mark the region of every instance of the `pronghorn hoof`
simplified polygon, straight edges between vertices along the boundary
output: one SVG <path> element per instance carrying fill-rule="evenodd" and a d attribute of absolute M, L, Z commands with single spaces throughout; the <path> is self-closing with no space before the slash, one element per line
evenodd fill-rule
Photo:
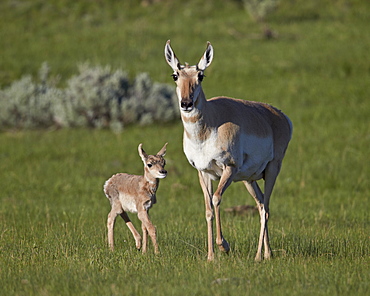
<path fill-rule="evenodd" d="M 214 260 L 214 255 L 208 255 L 207 260 L 209 262 L 215 261 Z"/>
<path fill-rule="evenodd" d="M 221 244 L 219 245 L 218 246 L 220 251 L 227 253 L 229 252 L 230 248 L 228 242 L 224 239 L 223 239 Z"/>
<path fill-rule="evenodd" d="M 269 252 L 264 254 L 264 258 L 265 260 L 269 260 L 272 259 L 273 256 L 271 251 Z"/>
<path fill-rule="evenodd" d="M 259 255 L 256 255 L 255 260 L 255 262 L 262 262 L 262 258 L 261 254 L 257 254 Z"/>

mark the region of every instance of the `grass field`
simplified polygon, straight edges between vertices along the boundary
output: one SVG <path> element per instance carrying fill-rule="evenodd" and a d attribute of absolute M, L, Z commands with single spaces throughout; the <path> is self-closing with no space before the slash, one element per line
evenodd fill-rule
<path fill-rule="evenodd" d="M 205 49 L 206 41 L 211 41 L 215 50 L 215 58 L 202 85 L 207 96 L 226 95 L 267 102 L 283 110 L 294 122 L 294 134 L 272 197 L 270 227 L 273 260 L 257 263 L 253 261 L 257 246 L 259 219 L 256 215 L 234 215 L 223 212 L 224 235 L 231 245 L 230 255 L 216 253 L 216 260 L 210 264 L 206 259 L 206 228 L 203 199 L 195 170 L 188 164 L 182 151 L 182 122 L 143 127 L 131 126 L 118 135 L 106 130 L 61 130 L 0 132 L 0 178 L 2 187 L 0 209 L 0 294 L 7 295 L 330 295 L 368 295 L 370 291 L 370 217 L 369 213 L 370 77 L 368 18 L 369 4 L 365 1 L 282 1 L 278 10 L 268 18 L 269 27 L 278 33 L 278 38 L 270 40 L 261 39 L 261 25 L 253 22 L 238 1 L 162 1 L 144 8 L 135 1 L 127 1 L 123 4 L 115 1 L 34 1 L 3 1 L 0 5 L 1 40 L 0 83 L 4 87 L 24 74 L 36 74 L 42 62 L 48 61 L 55 76 L 61 75 L 61 83 L 76 72 L 77 63 L 87 62 L 127 69 L 132 75 L 146 70 L 155 81 L 171 83 L 171 71 L 163 57 L 164 41 L 171 39 L 173 47 L 182 62 L 196 63 Z M 151 211 L 151 218 L 157 229 L 161 255 L 154 256 L 151 245 L 146 256 L 136 251 L 133 239 L 122 221 L 118 220 L 115 228 L 116 248 L 114 253 L 109 252 L 106 240 L 106 218 L 110 207 L 101 189 L 105 180 L 117 172 L 141 173 L 143 168 L 136 146 L 142 142 L 147 152 L 157 152 L 167 140 L 167 178 L 161 181 L 157 203 Z M 235 183 L 225 192 L 222 208 L 254 202 L 241 184 Z M 134 224 L 138 226 L 138 219 L 131 215 Z"/>

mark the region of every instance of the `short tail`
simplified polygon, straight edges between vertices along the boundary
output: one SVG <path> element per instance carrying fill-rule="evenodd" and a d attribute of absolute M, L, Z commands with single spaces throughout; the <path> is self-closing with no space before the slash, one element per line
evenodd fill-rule
<path fill-rule="evenodd" d="M 107 198 L 109 199 L 111 198 L 109 194 L 108 193 L 108 187 L 110 179 L 108 179 L 105 183 L 103 187 L 103 190 Z"/>

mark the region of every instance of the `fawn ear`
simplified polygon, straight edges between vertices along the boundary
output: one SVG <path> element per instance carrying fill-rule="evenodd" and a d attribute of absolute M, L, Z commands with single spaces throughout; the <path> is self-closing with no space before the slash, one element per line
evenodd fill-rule
<path fill-rule="evenodd" d="M 142 143 L 140 143 L 138 147 L 138 151 L 140 156 L 143 161 L 144 163 L 148 157 L 148 154 L 144 151 L 142 147 Z"/>
<path fill-rule="evenodd" d="M 156 154 L 159 156 L 163 156 L 161 157 L 165 156 L 166 152 L 166 147 L 168 143 L 165 143 L 161 150 Z"/>

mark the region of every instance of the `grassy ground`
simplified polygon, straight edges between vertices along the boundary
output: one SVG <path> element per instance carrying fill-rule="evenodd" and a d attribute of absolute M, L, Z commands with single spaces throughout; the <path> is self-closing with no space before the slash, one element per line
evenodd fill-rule
<path fill-rule="evenodd" d="M 86 61 L 126 69 L 133 74 L 146 71 L 157 81 L 171 83 L 171 71 L 163 57 L 164 42 L 169 38 L 181 62 L 197 63 L 209 39 L 214 46 L 215 58 L 203 83 L 206 96 L 225 95 L 268 102 L 282 109 L 294 122 L 294 135 L 272 198 L 270 230 L 275 258 L 268 262 L 254 263 L 259 225 L 258 216 L 242 216 L 223 213 L 224 234 L 232 249 L 229 255 L 218 254 L 214 263 L 206 262 L 206 232 L 203 199 L 195 170 L 187 163 L 181 147 L 182 123 L 144 127 L 128 127 L 120 136 L 107 131 L 77 130 L 10 132 L 0 134 L 0 178 L 2 186 L 0 209 L 0 283 L 3 295 L 146 295 L 150 293 L 165 295 L 239 295 L 243 294 L 310 295 L 368 295 L 370 290 L 369 259 L 370 219 L 368 210 L 369 184 L 368 148 L 370 143 L 369 110 L 370 66 L 368 56 L 369 39 L 367 14 L 370 5 L 365 1 L 282 1 L 281 6 L 268 20 L 271 28 L 278 33 L 278 38 L 268 41 L 261 38 L 261 25 L 252 22 L 238 1 L 164 1 L 144 8 L 134 1 L 114 2 L 59 1 L 3 1 L 0 5 L 1 38 L 0 85 L 5 85 L 24 74 L 35 74 L 43 61 L 47 61 L 56 75 L 61 75 L 62 82 L 76 71 L 77 63 Z M 136 147 L 142 141 L 147 152 L 157 152 L 167 140 L 169 142 L 167 155 L 169 176 L 161 182 L 158 194 L 158 203 L 151 212 L 151 217 L 158 230 L 161 255 L 148 254 L 144 256 L 135 250 L 134 242 L 122 221 L 118 220 L 116 227 L 116 252 L 109 253 L 106 242 L 106 216 L 110 207 L 102 191 L 103 182 L 115 172 L 142 173 L 142 166 Z M 241 184 L 235 183 L 225 192 L 222 208 L 240 204 L 254 204 Z"/>
<path fill-rule="evenodd" d="M 241 216 L 224 213 L 224 233 L 231 244 L 232 251 L 229 255 L 219 254 L 213 264 L 206 261 L 206 232 L 202 196 L 194 170 L 188 164 L 181 151 L 181 124 L 163 127 L 129 128 L 119 137 L 107 131 L 68 130 L 53 132 L 32 132 L 0 135 L 1 144 L 1 179 L 3 184 L 1 208 L 1 286 L 6 295 L 109 295 L 145 295 L 152 293 L 167 295 L 192 295 L 223 294 L 237 295 L 241 293 L 289 295 L 365 295 L 369 290 L 369 216 L 366 205 L 368 191 L 366 185 L 352 181 L 366 178 L 365 173 L 357 173 L 356 178 L 342 177 L 316 170 L 317 161 L 307 160 L 301 165 L 299 146 L 292 143 L 272 201 L 270 230 L 275 258 L 269 262 L 254 263 L 259 225 L 258 216 Z M 158 194 L 158 203 L 151 212 L 152 219 L 158 230 L 161 255 L 153 256 L 151 244 L 149 254 L 144 256 L 135 250 L 133 238 L 120 219 L 116 226 L 116 250 L 113 254 L 108 251 L 106 240 L 106 217 L 110 206 L 102 191 L 102 184 L 112 173 L 123 171 L 140 174 L 143 168 L 135 146 L 143 141 L 148 152 L 156 152 L 165 140 L 169 141 L 167 157 L 169 176 L 161 182 Z M 223 207 L 253 202 L 241 184 L 236 183 L 226 191 Z M 321 159 L 320 164 L 330 169 L 330 160 Z M 357 150 L 358 157 L 364 161 L 367 156 Z M 342 164 L 336 164 L 335 171 L 344 169 Z M 134 223 L 139 226 L 138 220 L 133 216 Z"/>

